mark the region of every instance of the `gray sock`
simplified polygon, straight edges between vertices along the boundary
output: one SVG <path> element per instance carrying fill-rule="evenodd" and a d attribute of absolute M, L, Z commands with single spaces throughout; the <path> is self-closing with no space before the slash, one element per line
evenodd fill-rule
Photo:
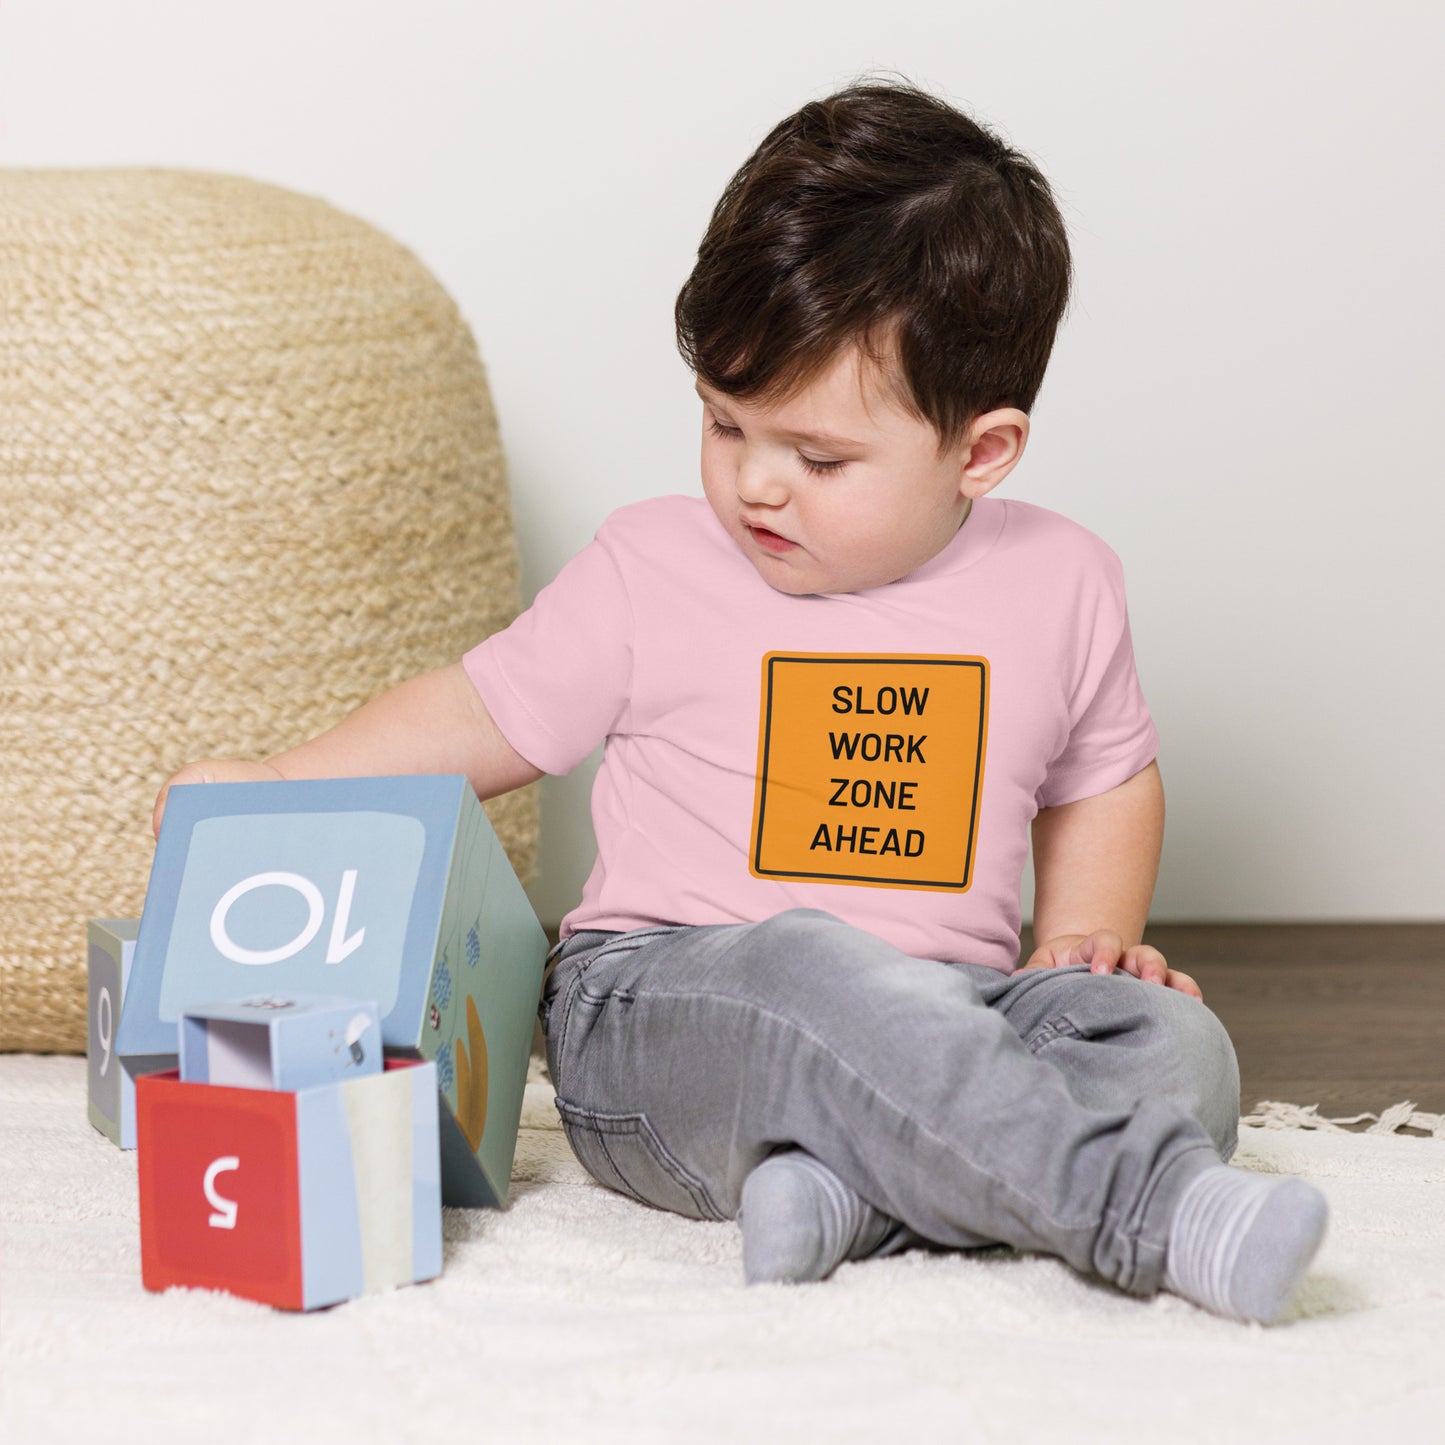
<path fill-rule="evenodd" d="M 1185 1189 L 1174 1214 L 1166 1252 L 1164 1288 L 1218 1314 L 1240 1320 L 1270 1323 L 1279 1315 L 1320 1246 L 1327 1226 L 1328 1209 L 1324 1196 L 1310 1184 L 1292 1177 L 1270 1179 L 1224 1165 L 1203 1170 Z"/>
<path fill-rule="evenodd" d="M 737 1220 L 742 1229 L 744 1274 L 748 1284 L 775 1282 L 799 1283 L 826 1279 L 843 1261 L 873 1254 L 899 1224 L 868 1204 L 822 1163 L 800 1148 L 771 1155 L 752 1171 L 744 1183 Z"/>

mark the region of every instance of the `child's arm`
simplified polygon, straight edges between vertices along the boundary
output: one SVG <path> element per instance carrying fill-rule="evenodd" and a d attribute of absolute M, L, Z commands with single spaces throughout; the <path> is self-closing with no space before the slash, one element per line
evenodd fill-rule
<path fill-rule="evenodd" d="M 331 729 L 264 762 L 211 758 L 187 764 L 162 787 L 153 812 L 153 830 L 158 835 L 168 792 L 173 784 L 403 774 L 464 773 L 482 800 L 518 788 L 544 775 L 507 744 L 459 661 L 447 667 L 407 680 L 363 705 Z"/>
<path fill-rule="evenodd" d="M 1153 762 L 1124 783 L 1106 793 L 1038 811 L 1032 826 L 1035 873 L 1034 935 L 1037 946 L 1024 968 L 1048 968 L 1088 962 L 1095 973 L 1107 973 L 1118 967 L 1145 981 L 1161 983 L 1202 999 L 1198 986 L 1187 974 L 1171 969 L 1157 949 L 1140 944 L 1159 867 L 1164 825 L 1164 796 L 1157 762 Z"/>

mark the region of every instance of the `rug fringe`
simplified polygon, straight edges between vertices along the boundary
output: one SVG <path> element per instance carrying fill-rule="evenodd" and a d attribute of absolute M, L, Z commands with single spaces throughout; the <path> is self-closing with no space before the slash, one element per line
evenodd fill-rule
<path fill-rule="evenodd" d="M 1364 1113 L 1348 1117 L 1327 1118 L 1318 1114 L 1318 1105 L 1303 1106 L 1279 1101 L 1259 1101 L 1254 1112 L 1241 1118 L 1240 1125 L 1276 1129 L 1316 1129 L 1341 1133 L 1355 1132 L 1340 1127 L 1369 1119 L 1375 1121 L 1363 1132 L 1369 1134 L 1392 1134 L 1404 1127 L 1422 1130 L 1437 1139 L 1445 1140 L 1445 1113 L 1435 1114 L 1421 1110 L 1413 1102 L 1403 1101 L 1387 1107 L 1382 1114 Z"/>

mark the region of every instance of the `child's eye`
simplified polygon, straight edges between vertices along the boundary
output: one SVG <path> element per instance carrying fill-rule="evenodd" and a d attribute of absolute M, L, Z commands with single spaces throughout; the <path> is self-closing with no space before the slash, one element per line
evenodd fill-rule
<path fill-rule="evenodd" d="M 819 461 L 803 456 L 800 452 L 799 459 L 810 473 L 821 474 L 837 471 L 846 465 L 845 460 Z M 712 434 L 727 440 L 742 435 L 739 428 L 723 426 L 715 419 L 711 419 L 709 429 Z"/>

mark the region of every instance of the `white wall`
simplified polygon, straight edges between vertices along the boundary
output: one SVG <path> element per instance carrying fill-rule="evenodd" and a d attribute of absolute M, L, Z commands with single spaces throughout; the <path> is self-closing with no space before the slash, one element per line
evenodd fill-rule
<path fill-rule="evenodd" d="M 659 492 L 696 490 L 697 407 L 672 339 L 671 307 L 721 185 L 775 121 L 867 70 L 891 69 L 967 108 L 1036 158 L 1054 183 L 1073 234 L 1079 289 L 1037 408 L 1030 451 L 1004 491 L 1067 512 L 1108 539 L 1126 563 L 1139 669 L 1160 730 L 1170 817 L 1155 920 L 1445 917 L 1445 770 L 1437 760 L 1445 706 L 1439 659 L 1445 512 L 1434 431 L 1445 379 L 1441 272 L 1444 8 L 1432 3 L 1217 0 L 1209 7 L 1041 0 L 988 5 L 960 0 L 591 4 L 250 0 L 244 7 L 179 0 L 12 0 L 0 7 L 0 165 L 161 165 L 239 172 L 315 194 L 373 222 L 415 249 L 462 304 L 487 362 L 507 446 L 529 599 L 613 507 Z M 544 786 L 543 874 L 532 893 L 544 920 L 566 911 L 591 861 L 585 769 Z"/>

